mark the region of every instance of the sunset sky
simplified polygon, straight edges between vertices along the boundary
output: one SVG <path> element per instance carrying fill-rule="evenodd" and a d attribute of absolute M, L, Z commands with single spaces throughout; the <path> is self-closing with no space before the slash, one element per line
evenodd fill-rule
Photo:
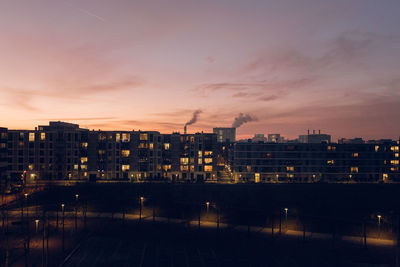
<path fill-rule="evenodd" d="M 237 128 L 239 138 L 249 137 L 256 133 L 280 133 L 286 137 L 293 138 L 309 129 L 320 129 L 325 133 L 331 133 L 335 139 L 342 137 L 387 138 L 399 138 L 400 131 L 400 1 L 352 0 L 293 0 L 289 1 L 245 0 L 152 1 L 109 0 L 0 0 L 0 127 L 31 129 L 52 120 L 61 120 L 77 123 L 83 127 L 106 130 L 156 130 L 166 133 L 183 130 L 183 125 L 190 120 L 195 110 L 201 110 L 197 123 L 188 126 L 188 132 L 209 131 L 218 126 L 229 127 L 240 112 L 258 119 Z"/>

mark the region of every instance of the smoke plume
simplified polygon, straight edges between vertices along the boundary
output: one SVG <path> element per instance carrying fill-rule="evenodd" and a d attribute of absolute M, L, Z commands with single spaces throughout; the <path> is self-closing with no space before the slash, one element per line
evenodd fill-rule
<path fill-rule="evenodd" d="M 188 121 L 185 125 L 185 127 L 189 125 L 193 124 L 197 121 L 198 117 L 198 115 L 203 111 L 199 110 L 195 110 L 191 119 L 191 120 Z"/>
<path fill-rule="evenodd" d="M 233 123 L 232 124 L 232 128 L 237 128 L 244 124 L 245 123 L 258 120 L 254 117 L 248 114 L 239 113 L 239 115 L 235 118 Z"/>

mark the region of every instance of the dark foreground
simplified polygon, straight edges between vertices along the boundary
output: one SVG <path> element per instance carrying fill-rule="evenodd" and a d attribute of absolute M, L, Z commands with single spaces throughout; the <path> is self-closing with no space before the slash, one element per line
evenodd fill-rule
<path fill-rule="evenodd" d="M 399 236 L 399 205 L 400 185 L 360 184 L 272 184 L 268 185 L 126 184 L 84 184 L 73 186 L 50 186 L 25 198 L 23 193 L 10 197 L 11 201 L 2 206 L 2 230 L 0 244 L 0 258 L 2 266 L 57 266 L 64 262 L 64 266 L 303 266 L 399 266 L 397 246 Z M 65 249 L 62 245 L 62 214 L 61 204 L 64 204 L 65 218 Z M 214 227 L 197 227 L 197 222 L 214 225 Z M 30 237 L 30 249 L 25 249 L 26 239 Z M 39 228 L 35 229 L 35 219 L 40 219 Z M 357 242 L 345 242 L 345 237 L 350 237 Z"/>
<path fill-rule="evenodd" d="M 189 228 L 178 225 L 158 224 L 148 223 L 144 224 L 134 223 L 122 225 L 114 222 L 106 225 L 93 233 L 85 240 L 79 246 L 68 258 L 62 266 L 79 266 L 83 267 L 98 266 L 178 266 L 187 267 L 222 266 L 226 267 L 239 266 L 333 266 L 395 266 L 394 248 L 373 247 L 363 248 L 356 246 L 328 241 L 318 241 L 308 242 L 298 238 L 289 238 L 284 235 L 272 237 L 266 237 L 255 232 L 239 232 L 228 229 L 199 229 L 195 227 Z"/>

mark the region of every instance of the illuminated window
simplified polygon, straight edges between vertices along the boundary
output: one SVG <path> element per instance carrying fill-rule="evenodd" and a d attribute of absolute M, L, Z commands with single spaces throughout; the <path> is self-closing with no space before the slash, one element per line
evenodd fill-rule
<path fill-rule="evenodd" d="M 294 171 L 294 166 L 287 166 L 286 169 L 288 171 Z"/>
<path fill-rule="evenodd" d="M 87 149 L 88 145 L 88 143 L 86 142 L 82 143 L 81 142 L 81 147 L 85 149 Z"/>
<path fill-rule="evenodd" d="M 354 173 L 358 173 L 358 167 L 351 167 L 351 172 Z"/>
<path fill-rule="evenodd" d="M 35 140 L 35 133 L 29 133 L 29 142 L 34 142 Z"/>
<path fill-rule="evenodd" d="M 139 148 L 143 148 L 141 149 L 146 148 L 147 148 L 147 143 L 140 143 L 139 146 Z"/>
<path fill-rule="evenodd" d="M 34 164 L 29 164 L 28 168 L 31 172 L 34 168 Z"/>
<path fill-rule="evenodd" d="M 98 150 L 98 153 L 100 156 L 105 154 L 105 150 Z"/>
<path fill-rule="evenodd" d="M 189 161 L 189 159 L 187 158 L 180 158 L 180 163 L 183 165 L 188 165 Z"/>
<path fill-rule="evenodd" d="M 164 150 L 169 150 L 170 148 L 170 144 L 168 143 L 164 143 Z"/>
<path fill-rule="evenodd" d="M 87 165 L 81 165 L 81 170 L 87 170 Z"/>
<path fill-rule="evenodd" d="M 75 164 L 74 166 L 74 170 L 78 170 L 79 167 L 78 164 Z"/>
<path fill-rule="evenodd" d="M 194 158 L 190 158 L 190 164 L 194 164 Z"/>
<path fill-rule="evenodd" d="M 248 165 L 246 168 L 247 170 L 247 172 L 251 172 L 251 166 Z"/>
<path fill-rule="evenodd" d="M 194 165 L 190 165 L 190 171 L 193 172 L 194 172 Z"/>
<path fill-rule="evenodd" d="M 391 171 L 394 172 L 398 172 L 399 171 L 399 167 L 391 167 Z"/>
<path fill-rule="evenodd" d="M 154 144 L 152 143 L 149 144 L 149 149 L 152 150 L 153 150 L 154 146 Z"/>
<path fill-rule="evenodd" d="M 86 177 L 88 175 L 87 172 L 84 172 L 84 176 Z"/>
<path fill-rule="evenodd" d="M 260 181 L 260 173 L 255 173 L 255 183 L 259 183 Z"/>
<path fill-rule="evenodd" d="M 130 153 L 130 150 L 121 150 L 121 155 L 124 157 L 129 157 Z"/>
<path fill-rule="evenodd" d="M 202 157 L 202 151 L 198 151 L 198 157 Z"/>
<path fill-rule="evenodd" d="M 329 160 L 328 159 L 327 164 L 332 165 L 336 164 L 335 163 L 335 161 L 333 160 Z"/>
<path fill-rule="evenodd" d="M 165 171 L 167 171 L 171 169 L 171 165 L 163 165 L 164 172 Z"/>
<path fill-rule="evenodd" d="M 88 162 L 88 158 L 86 157 L 81 157 L 81 164 L 84 164 Z"/>
<path fill-rule="evenodd" d="M 204 158 L 204 160 L 205 164 L 209 164 L 212 163 L 212 158 Z"/>
<path fill-rule="evenodd" d="M 391 149 L 393 152 L 399 152 L 399 146 L 392 146 Z"/>
<path fill-rule="evenodd" d="M 352 157 L 358 157 L 360 155 L 358 153 L 354 153 L 353 152 Z"/>
<path fill-rule="evenodd" d="M 147 133 L 141 133 L 140 136 L 140 140 L 143 141 L 147 141 L 148 140 L 148 136 Z"/>
<path fill-rule="evenodd" d="M 202 163 L 202 158 L 198 158 L 198 165 L 201 165 Z"/>
<path fill-rule="evenodd" d="M 7 137 L 7 133 L 1 133 L 1 137 L 2 139 L 6 139 Z"/>
<path fill-rule="evenodd" d="M 395 153 L 396 154 L 394 155 L 397 159 L 399 157 L 399 153 Z"/>
<path fill-rule="evenodd" d="M 180 168 L 181 171 L 188 171 L 188 166 L 186 165 L 181 165 Z"/>
<path fill-rule="evenodd" d="M 130 142 L 130 134 L 128 133 L 122 133 L 122 142 Z"/>
<path fill-rule="evenodd" d="M 40 132 L 40 140 L 43 141 L 46 139 L 46 133 L 42 132 L 41 134 Z"/>
<path fill-rule="evenodd" d="M 1 143 L 0 148 L 4 149 L 5 147 L 6 149 L 6 144 L 5 143 Z"/>
<path fill-rule="evenodd" d="M 20 135 L 20 139 L 23 139 L 24 137 L 24 133 L 22 132 L 18 135 Z"/>
<path fill-rule="evenodd" d="M 334 146 L 329 146 L 328 145 L 327 150 L 331 151 L 335 151 L 336 149 L 336 147 Z"/>
<path fill-rule="evenodd" d="M 213 152 L 211 151 L 204 151 L 204 156 L 212 156 Z"/>
<path fill-rule="evenodd" d="M 121 137 L 120 133 L 116 133 L 115 138 L 116 136 L 116 142 L 119 143 L 121 139 Z"/>
<path fill-rule="evenodd" d="M 288 172 L 287 177 L 290 178 L 294 178 L 294 174 L 289 174 Z"/>
<path fill-rule="evenodd" d="M 106 135 L 102 133 L 100 133 L 98 137 L 98 140 L 101 141 L 105 141 L 106 139 Z"/>
<path fill-rule="evenodd" d="M 204 171 L 207 172 L 212 172 L 213 168 L 212 165 L 205 165 L 204 167 Z"/>
<path fill-rule="evenodd" d="M 375 147 L 375 152 L 378 152 L 379 150 L 379 146 L 377 144 Z"/>
<path fill-rule="evenodd" d="M 399 165 L 399 160 L 391 160 L 391 165 Z"/>
<path fill-rule="evenodd" d="M 190 142 L 193 143 L 194 141 L 194 137 L 192 135 L 190 138 Z"/>
<path fill-rule="evenodd" d="M 126 171 L 130 170 L 130 165 L 122 165 L 121 167 L 122 171 Z"/>

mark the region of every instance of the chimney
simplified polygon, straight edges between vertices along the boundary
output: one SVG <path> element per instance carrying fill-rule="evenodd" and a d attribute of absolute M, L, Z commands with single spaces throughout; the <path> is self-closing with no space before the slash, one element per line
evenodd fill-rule
<path fill-rule="evenodd" d="M 187 134 L 187 126 L 185 124 L 184 129 L 184 134 Z"/>
<path fill-rule="evenodd" d="M 315 134 L 315 130 L 313 130 L 313 134 Z"/>
<path fill-rule="evenodd" d="M 308 128 L 307 132 L 308 136 L 310 134 L 310 130 Z"/>
<path fill-rule="evenodd" d="M 321 134 L 321 130 L 319 130 L 319 134 Z"/>

